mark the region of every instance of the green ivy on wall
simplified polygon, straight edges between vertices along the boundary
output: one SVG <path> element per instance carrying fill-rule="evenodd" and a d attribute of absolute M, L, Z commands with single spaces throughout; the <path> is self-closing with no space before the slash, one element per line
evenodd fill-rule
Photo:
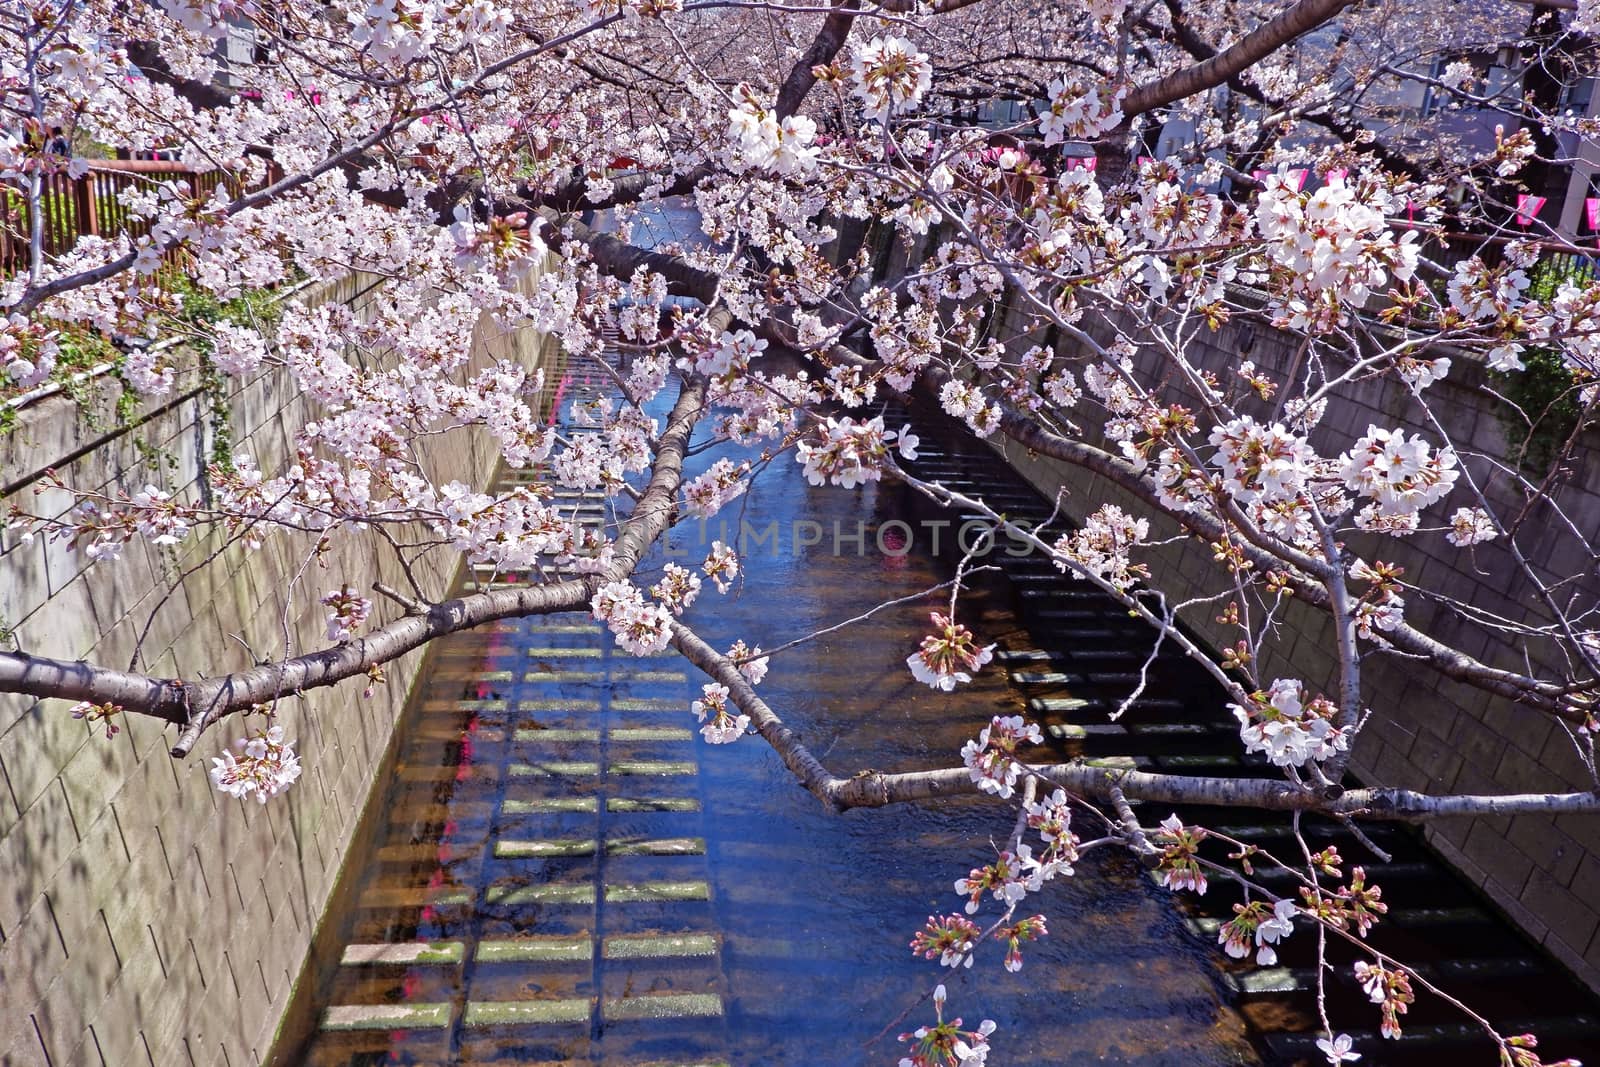
<path fill-rule="evenodd" d="M 1495 390 L 1509 403 L 1498 413 L 1507 444 L 1507 459 L 1538 479 L 1547 475 L 1584 415 L 1578 393 L 1584 384 L 1562 359 L 1558 350 L 1549 346 L 1529 346 L 1523 354 L 1524 371 L 1490 373 Z M 1540 262 L 1533 270 L 1528 294 L 1542 303 L 1549 301 L 1564 283 L 1585 284 L 1593 278 L 1593 269 L 1575 257 L 1557 257 Z"/>

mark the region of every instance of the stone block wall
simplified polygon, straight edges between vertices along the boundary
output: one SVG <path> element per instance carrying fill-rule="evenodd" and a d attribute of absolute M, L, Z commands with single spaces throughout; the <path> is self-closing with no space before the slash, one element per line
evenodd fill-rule
<path fill-rule="evenodd" d="M 128 715 L 113 739 L 68 715 L 69 702 L 0 695 L 0 1065 L 10 1067 L 255 1067 L 265 1058 L 424 653 L 419 650 L 387 666 L 388 683 L 363 700 L 359 681 L 282 701 L 280 716 L 306 767 L 300 782 L 265 806 L 217 794 L 207 776 L 208 760 L 242 732 L 236 719 L 206 734 L 186 761 L 168 757 L 176 729 Z M 399 567 L 377 542 L 345 537 L 319 564 L 308 540 L 276 535 L 254 554 L 193 534 L 173 549 L 153 550 L 136 540 L 120 562 L 86 565 L 81 554 L 57 542 L 0 540 L 0 621 L 23 651 L 120 667 L 183 678 L 241 669 L 288 646 L 300 652 L 326 645 L 320 595 L 346 581 L 365 590 L 376 578 L 405 589 Z M 70 400 L 57 395 L 22 409 L 16 429 L 0 438 L 0 491 L 32 510 L 66 507 L 63 491 L 35 493 L 37 473 L 52 466 L 71 485 L 137 492 L 156 464 L 163 487 L 195 496 L 212 442 L 207 397 L 192 380 L 137 413 L 134 426 L 88 426 Z M 238 385 L 228 400 L 234 453 L 252 455 L 264 470 L 277 470 L 295 434 L 314 413 L 281 372 L 269 371 Z M 428 440 L 421 457 L 431 473 L 483 487 L 494 473 L 497 452 L 485 434 L 456 432 Z M 551 352 L 538 336 L 479 332 L 474 360 L 506 358 L 530 367 Z M 417 576 L 430 594 L 444 594 L 456 576 L 448 555 L 421 563 Z M 355 277 L 327 287 L 312 298 L 361 304 L 374 280 Z M 371 593 L 376 625 L 393 618 L 398 608 Z"/>
<path fill-rule="evenodd" d="M 1376 713 L 1354 750 L 1353 770 L 1374 783 L 1432 791 L 1496 793 L 1594 788 L 1568 734 L 1545 717 L 1393 656 L 1370 655 L 1363 664 L 1363 693 Z M 1600 990 L 1600 816 L 1529 817 L 1438 821 L 1426 831 L 1432 844 L 1511 918 L 1587 983 Z M 1405 579 L 1510 619 L 1531 620 L 1545 617 L 1502 541 L 1460 550 L 1435 535 L 1384 541 L 1378 550 L 1369 538 L 1350 538 L 1351 548 L 1365 559 L 1379 558 L 1405 567 Z M 1484 454 L 1462 459 L 1502 515 L 1515 515 L 1520 497 L 1507 471 L 1489 460 L 1508 454 L 1500 402 L 1485 389 L 1490 383 L 1481 365 L 1457 352 L 1450 375 L 1426 394 L 1457 447 Z M 1337 455 L 1374 424 L 1419 432 L 1437 446 L 1440 436 L 1405 389 L 1387 377 L 1344 387 L 1311 437 L 1322 455 Z M 1299 605 L 1286 612 L 1261 670 L 1263 677 L 1296 677 L 1331 693 L 1337 669 L 1333 630 L 1326 614 Z M 1449 611 L 1412 595 L 1405 617 L 1423 630 L 1495 666 L 1517 669 L 1550 662 L 1556 653 L 1550 644 L 1465 625 Z M 1284 332 L 1232 324 L 1198 338 L 1188 349 L 1190 358 L 1228 382 L 1242 359 L 1252 359 L 1264 375 L 1282 384 L 1301 340 Z M 998 439 L 990 442 L 1047 495 L 1064 488 L 1064 511 L 1076 521 L 1107 502 L 1139 515 L 1149 511 L 1109 482 Z M 1551 508 L 1538 506 L 1528 513 L 1519 542 L 1543 578 L 1579 576 L 1564 592 L 1583 591 L 1591 600 L 1600 588 L 1600 563 L 1584 557 Z M 1192 538 L 1143 553 L 1153 571 L 1153 584 L 1177 599 L 1223 589 L 1208 546 Z M 1600 431 L 1590 428 L 1554 495 L 1571 522 L 1592 539 L 1600 532 Z M 1238 633 L 1213 622 L 1214 612 L 1198 612 L 1189 622 L 1214 648 L 1235 643 Z M 1454 508 L 1474 503 L 1461 483 L 1446 501 L 1425 516 L 1425 525 L 1439 525 Z M 1177 525 L 1152 522 L 1152 541 L 1177 533 Z M 1259 402 L 1251 413 L 1265 420 L 1272 405 Z"/>

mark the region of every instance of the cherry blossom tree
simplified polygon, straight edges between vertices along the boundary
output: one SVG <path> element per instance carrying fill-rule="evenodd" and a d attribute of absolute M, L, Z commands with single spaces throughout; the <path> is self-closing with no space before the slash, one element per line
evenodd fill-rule
<path fill-rule="evenodd" d="M 267 802 L 301 773 L 274 706 L 294 694 L 381 675 L 382 664 L 450 632 L 524 615 L 588 609 L 635 655 L 676 649 L 709 679 L 692 709 L 713 744 L 759 737 L 823 803 L 842 810 L 982 792 L 1013 805 L 1017 821 L 994 862 L 954 882 L 969 915 L 932 916 L 912 950 L 952 967 L 998 939 L 1009 970 L 1047 929 L 1045 886 L 1092 848 L 1131 849 L 1175 892 L 1241 891 L 1222 946 L 1264 964 L 1296 933 L 1347 941 L 1389 1037 L 1415 996 L 1446 994 L 1363 940 L 1384 912 L 1379 885 L 1330 849 L 1272 858 L 1238 841 L 1231 865 L 1200 854 L 1212 832 L 1171 818 L 1145 826 L 1131 805 L 1203 804 L 1386 819 L 1600 811 L 1600 787 L 1502 795 L 1434 794 L 1349 783 L 1350 748 L 1371 719 L 1396 713 L 1362 668 L 1385 656 L 1480 690 L 1565 732 L 1592 777 L 1600 656 L 1595 542 L 1554 491 L 1600 396 L 1600 283 L 1540 272 L 1544 256 L 1571 249 L 1542 222 L 1517 223 L 1522 172 L 1552 165 L 1550 130 L 1593 136 L 1590 122 L 1502 88 L 1491 94 L 1470 55 L 1501 44 L 1526 7 L 1353 5 L 1352 0 L 1032 5 L 1003 0 L 759 3 L 749 0 L 597 0 L 507 5 L 490 0 L 46 2 L 0 10 L 0 175 L 27 203 L 29 264 L 0 283 L 0 375 L 9 396 L 51 379 L 60 329 L 89 329 L 123 343 L 122 376 L 146 398 L 172 391 L 182 351 L 129 343 L 176 329 L 167 262 L 177 259 L 187 285 L 218 298 L 361 271 L 384 280 L 372 316 L 288 301 L 276 328 L 188 324 L 224 376 L 279 371 L 317 410 L 284 469 L 259 469 L 244 455 L 211 469 L 206 501 L 152 485 L 123 496 L 67 485 L 77 506 L 62 516 L 12 510 L 12 534 L 65 542 L 106 568 L 135 540 L 173 546 L 205 528 L 253 548 L 275 539 L 307 559 L 368 528 L 391 532 L 398 553 L 452 554 L 523 580 L 444 601 L 371 584 L 358 573 L 306 594 L 326 608 L 327 645 L 189 679 L 0 651 L 0 690 L 62 700 L 79 717 L 150 716 L 172 725 L 180 759 L 214 733 L 216 788 Z M 645 566 L 666 531 L 727 509 L 772 462 L 799 462 L 811 483 L 847 489 L 888 478 L 979 514 L 1148 623 L 1159 644 L 1192 656 L 1228 695 L 1243 750 L 1267 758 L 1275 778 L 1213 778 L 1025 762 L 1039 725 L 1013 715 L 982 723 L 949 769 L 835 775 L 802 745 L 755 689 L 784 649 L 712 649 L 691 626 L 739 574 L 739 548 L 719 543 L 695 566 Z M 910 469 L 919 441 L 881 416 L 888 395 L 929 396 L 972 435 L 1022 447 L 1115 484 L 1130 503 L 1100 506 L 1080 525 L 1027 526 Z M 1515 376 L 1535 353 L 1559 366 L 1580 416 L 1546 476 L 1453 440 L 1427 390 L 1469 360 Z M 48 176 L 86 167 L 46 135 L 61 125 L 78 145 L 171 150 L 193 171 L 223 170 L 238 179 L 205 196 L 160 175 L 121 196 L 141 228 L 47 255 L 40 227 Z M 503 331 L 533 331 L 609 368 L 618 401 L 581 415 L 596 432 L 566 438 L 532 404 L 541 374 L 507 363 L 469 370 L 468 340 L 481 317 Z M 1525 619 L 1493 616 L 1384 562 L 1402 539 L 1495 556 L 1532 608 Z M 495 495 L 426 476 L 410 447 L 423 437 L 486 431 L 509 467 L 543 466 L 547 480 Z M 963 574 L 906 663 L 915 680 L 952 692 L 988 665 L 992 650 L 963 620 Z M 1326 614 L 1338 639 L 1333 691 L 1258 670 L 1288 604 Z M 1238 321 L 1293 334 L 1301 351 L 1287 374 L 1198 362 L 1197 341 Z M 995 1027 L 947 1019 L 941 986 L 932 1023 L 905 1035 L 912 1065 L 983 1062 Z M 1183 537 L 1211 545 L 1216 569 L 1204 596 L 1169 597 L 1148 560 L 1156 540 Z M 1331 403 L 1373 379 L 1402 388 L 1412 425 L 1325 426 Z M 1597 11 L 1583 0 L 1574 13 L 1551 3 L 1524 65 L 1586 54 Z M 704 240 L 660 247 L 633 240 L 641 210 L 676 196 L 697 213 Z M 1525 668 L 1479 659 L 1458 635 L 1491 630 L 1541 647 Z M 553 486 L 602 491 L 614 519 L 584 526 L 550 498 Z M 1534 526 L 1589 560 L 1585 573 L 1553 574 L 1533 546 Z M 1218 661 L 1183 624 L 1214 615 L 1238 637 Z M 1506 1064 L 1539 1064 L 1534 1039 L 1483 1026 Z M 1433 116 L 1396 120 L 1393 94 L 1423 84 L 1442 102 Z M 217 44 L 248 28 L 258 59 L 220 74 Z M 1272 892 L 1252 879 L 1252 863 L 1292 870 L 1296 892 Z M 1328 1062 L 1355 1059 L 1340 1020 L 1323 1019 Z M 725 457 L 687 478 L 692 441 L 722 443 Z M 870 231 L 899 249 L 902 268 L 884 271 L 862 239 Z M 1451 620 L 1449 641 L 1407 616 L 1420 600 Z M 1444 120 L 1487 116 L 1491 134 L 1460 137 Z M 380 625 L 374 596 L 404 610 Z"/>

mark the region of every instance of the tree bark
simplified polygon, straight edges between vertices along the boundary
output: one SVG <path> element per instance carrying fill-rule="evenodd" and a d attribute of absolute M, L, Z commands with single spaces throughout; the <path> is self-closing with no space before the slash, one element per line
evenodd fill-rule
<path fill-rule="evenodd" d="M 1125 97 L 1122 103 L 1123 114 L 1130 119 L 1158 107 L 1198 94 L 1225 83 L 1291 41 L 1317 28 L 1351 5 L 1356 0 L 1300 0 L 1290 8 L 1266 22 L 1211 58 L 1136 88 Z"/>

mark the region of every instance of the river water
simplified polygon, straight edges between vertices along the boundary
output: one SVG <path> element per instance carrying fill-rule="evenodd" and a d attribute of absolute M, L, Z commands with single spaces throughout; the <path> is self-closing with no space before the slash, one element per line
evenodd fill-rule
<path fill-rule="evenodd" d="M 1036 900 L 1052 933 L 1029 948 L 1020 974 L 1001 969 L 1002 946 L 990 944 L 974 969 L 951 973 L 912 955 L 907 943 L 927 915 L 961 910 L 952 881 L 989 860 L 1012 824 L 1005 807 L 979 798 L 832 815 L 800 788 L 759 736 L 712 747 L 699 738 L 688 706 L 704 680 L 679 658 L 631 658 L 585 614 L 502 622 L 438 642 L 403 726 L 396 769 L 320 936 L 319 965 L 303 988 L 273 1061 L 322 1067 L 410 1064 L 842 1065 L 898 1062 L 897 1034 L 932 1017 L 921 995 L 943 978 L 954 1014 L 996 1020 L 995 1063 L 1195 1067 L 1258 1062 L 1224 986 L 1214 951 L 1188 933 L 1172 901 L 1123 856 L 1096 852 Z M 708 585 L 686 619 L 717 648 L 739 638 L 768 648 L 941 583 L 953 574 L 955 516 L 938 514 L 896 485 L 811 488 L 790 456 L 781 456 L 727 512 L 726 538 L 746 529 L 745 574 L 725 597 Z M 915 683 L 904 664 L 947 594 L 937 592 L 776 656 L 761 692 L 835 774 L 948 766 L 992 714 L 1021 712 L 1025 698 L 996 665 L 952 695 Z M 1005 651 L 1035 648 L 1009 579 L 987 573 L 961 608 L 962 619 Z M 649 566 L 674 556 L 694 565 L 721 531 L 682 526 Z M 596 392 L 598 378 L 570 372 L 566 400 Z"/>

